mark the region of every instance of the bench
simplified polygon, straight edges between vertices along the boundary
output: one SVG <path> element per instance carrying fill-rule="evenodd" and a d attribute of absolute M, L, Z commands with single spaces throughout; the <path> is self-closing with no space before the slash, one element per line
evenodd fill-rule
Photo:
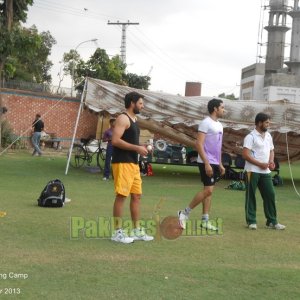
<path fill-rule="evenodd" d="M 57 138 L 57 134 L 52 132 L 47 132 L 44 138 L 42 136 L 41 141 L 41 142 L 44 147 L 54 148 L 54 149 L 58 150 L 60 146 L 60 142 L 61 142 L 59 138 Z"/>

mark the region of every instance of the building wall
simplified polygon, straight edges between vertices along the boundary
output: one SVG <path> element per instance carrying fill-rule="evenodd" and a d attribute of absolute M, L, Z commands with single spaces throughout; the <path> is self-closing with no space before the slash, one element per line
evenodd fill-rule
<path fill-rule="evenodd" d="M 264 95 L 264 99 L 269 101 L 280 100 L 286 99 L 293 103 L 299 103 L 300 95 L 300 88 L 287 87 L 281 86 L 268 86 L 263 89 Z"/>
<path fill-rule="evenodd" d="M 263 97 L 264 77 L 263 75 L 256 75 L 241 80 L 240 96 L 240 100 L 260 100 L 264 99 Z"/>
<path fill-rule="evenodd" d="M 37 113 L 41 114 L 45 125 L 45 131 L 48 133 L 54 133 L 61 142 L 61 146 L 68 146 L 72 138 L 76 120 L 80 103 L 80 99 L 70 98 L 59 98 L 47 95 L 23 92 L 24 91 L 6 90 L 3 89 L 0 91 L 2 99 L 2 105 L 8 108 L 8 112 L 2 118 L 7 120 L 17 136 L 27 139 L 31 136 L 32 123 Z M 87 110 L 83 110 L 80 116 L 76 138 L 78 139 L 92 135 L 96 135 L 98 116 L 94 113 Z"/>
<path fill-rule="evenodd" d="M 260 100 L 264 99 L 263 96 L 264 79 L 265 69 L 265 65 L 261 63 L 256 63 L 242 69 L 241 76 L 240 100 Z"/>

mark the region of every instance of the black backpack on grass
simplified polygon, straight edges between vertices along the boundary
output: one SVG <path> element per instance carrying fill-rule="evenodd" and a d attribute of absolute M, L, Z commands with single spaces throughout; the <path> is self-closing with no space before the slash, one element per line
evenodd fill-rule
<path fill-rule="evenodd" d="M 63 183 L 58 179 L 54 179 L 56 180 L 49 181 L 47 185 L 46 185 L 37 201 L 38 201 L 38 206 L 45 207 L 62 207 L 64 206 L 65 198 L 65 189 Z"/>

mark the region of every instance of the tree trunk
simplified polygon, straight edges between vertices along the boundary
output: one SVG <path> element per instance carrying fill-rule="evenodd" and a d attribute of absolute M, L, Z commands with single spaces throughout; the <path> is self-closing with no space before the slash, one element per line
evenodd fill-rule
<path fill-rule="evenodd" d="M 6 12 L 6 27 L 8 31 L 12 31 L 11 30 L 13 23 L 13 0 L 7 0 L 6 3 L 7 1 Z"/>

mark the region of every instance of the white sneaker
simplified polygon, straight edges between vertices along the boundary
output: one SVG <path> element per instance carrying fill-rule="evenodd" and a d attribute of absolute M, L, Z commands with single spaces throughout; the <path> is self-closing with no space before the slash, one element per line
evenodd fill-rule
<path fill-rule="evenodd" d="M 275 224 L 275 225 L 272 223 L 269 224 L 265 226 L 269 229 L 283 230 L 287 227 L 286 226 L 279 223 Z"/>
<path fill-rule="evenodd" d="M 102 180 L 105 181 L 109 180 L 109 178 L 105 177 L 104 176 Z"/>
<path fill-rule="evenodd" d="M 205 229 L 214 231 L 218 231 L 218 228 L 212 225 L 210 221 L 202 221 L 201 223 L 201 227 Z"/>
<path fill-rule="evenodd" d="M 144 228 L 136 228 L 132 230 L 130 236 L 131 238 L 132 236 L 133 240 L 147 241 L 151 241 L 155 238 L 153 236 L 147 235 Z"/>
<path fill-rule="evenodd" d="M 253 230 L 257 230 L 257 224 L 249 224 L 248 227 L 249 229 Z"/>
<path fill-rule="evenodd" d="M 126 244 L 134 242 L 134 239 L 130 237 L 128 237 L 126 233 L 121 229 L 117 229 L 119 230 L 115 230 L 114 234 L 112 235 L 111 240 L 117 242 L 124 243 Z"/>
<path fill-rule="evenodd" d="M 66 203 L 70 203 L 71 201 L 71 199 L 66 197 L 64 202 Z"/>
<path fill-rule="evenodd" d="M 178 211 L 179 224 L 182 229 L 186 229 L 186 221 L 188 220 L 188 216 L 185 212 L 180 210 L 181 211 Z"/>

